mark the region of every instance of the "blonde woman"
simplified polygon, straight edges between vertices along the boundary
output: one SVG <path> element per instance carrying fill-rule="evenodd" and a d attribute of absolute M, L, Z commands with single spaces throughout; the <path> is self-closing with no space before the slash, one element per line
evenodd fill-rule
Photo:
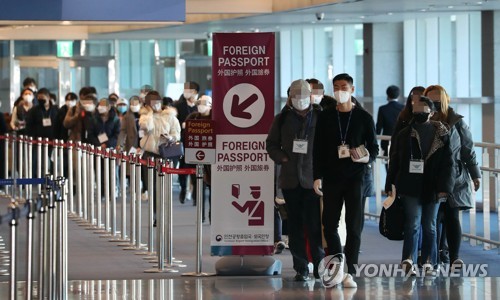
<path fill-rule="evenodd" d="M 438 215 L 438 223 L 443 222 L 441 238 L 438 235 L 438 244 L 442 263 L 450 262 L 453 269 L 457 269 L 463 267 L 463 262 L 459 257 L 459 253 L 462 233 L 459 218 L 459 210 L 469 209 L 474 207 L 471 182 L 477 192 L 480 186 L 480 170 L 476 158 L 476 154 L 473 147 L 472 135 L 467 124 L 463 121 L 463 117 L 457 113 L 449 106 L 450 102 L 450 97 L 444 88 L 439 85 L 431 85 L 424 90 L 424 95 L 431 99 L 436 106 L 437 112 L 433 117 L 434 120 L 440 121 L 446 124 L 450 127 L 450 142 L 452 149 L 452 155 L 455 162 L 456 176 L 455 186 L 452 193 L 446 202 L 441 204 L 440 211 Z M 449 259 L 446 255 L 449 250 Z M 447 240 L 448 248 L 446 245 Z"/>

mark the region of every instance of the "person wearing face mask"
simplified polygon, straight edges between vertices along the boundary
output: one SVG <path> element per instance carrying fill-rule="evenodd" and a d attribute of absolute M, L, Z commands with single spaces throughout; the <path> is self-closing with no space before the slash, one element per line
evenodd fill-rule
<path fill-rule="evenodd" d="M 33 91 L 30 89 L 24 89 L 21 93 L 20 101 L 14 107 L 12 112 L 12 116 L 10 124 L 12 130 L 17 131 L 17 135 L 22 135 L 26 134 L 26 119 L 28 115 L 28 112 L 32 109 L 33 105 L 34 95 Z"/>
<path fill-rule="evenodd" d="M 88 139 L 90 143 L 97 147 L 108 148 L 116 148 L 118 136 L 120 131 L 120 121 L 114 109 L 112 109 L 110 101 L 106 98 L 102 98 L 99 102 L 97 107 L 94 113 L 95 115 L 94 120 L 96 121 L 91 123 L 92 125 L 88 130 Z"/>
<path fill-rule="evenodd" d="M 95 117 L 94 112 L 96 108 L 95 104 L 97 101 L 96 94 L 93 92 L 92 87 L 83 87 L 80 92 L 80 101 L 74 106 L 69 109 L 63 121 L 63 126 L 70 131 L 69 140 L 75 142 L 80 141 L 85 143 L 89 142 L 89 129 L 92 128 L 95 121 Z"/>
<path fill-rule="evenodd" d="M 181 137 L 185 136 L 184 135 L 184 123 L 188 115 L 192 113 L 197 111 L 196 100 L 198 99 L 198 95 L 200 88 L 199 84 L 193 81 L 189 81 L 184 84 L 184 89 L 183 93 L 177 102 L 174 103 L 174 107 L 175 107 L 178 113 L 177 117 L 182 128 Z M 178 175 L 181 191 L 180 189 L 179 200 L 182 204 L 185 202 L 187 190 L 187 175 Z M 184 157 L 179 159 L 179 168 L 184 168 L 189 167 L 185 162 Z"/>
<path fill-rule="evenodd" d="M 140 140 L 140 147 L 143 153 L 143 159 L 154 158 L 160 158 L 159 153 L 159 146 L 163 138 L 171 141 L 180 141 L 180 125 L 176 117 L 176 112 L 174 108 L 170 107 L 162 111 L 162 99 L 160 95 L 157 91 L 151 91 L 146 95 L 145 102 L 145 106 L 140 109 L 139 128 L 144 132 L 144 136 Z M 146 201 L 149 197 L 148 184 L 147 168 L 143 166 L 142 175 L 143 188 L 142 199 Z M 153 207 L 156 212 L 156 202 Z"/>
<path fill-rule="evenodd" d="M 116 108 L 115 106 L 118 115 L 121 121 L 128 109 L 128 102 L 126 99 L 122 98 L 119 98 L 116 103 Z"/>
<path fill-rule="evenodd" d="M 206 119 L 212 119 L 212 115 L 211 111 L 212 105 L 212 98 L 206 95 L 202 95 L 196 102 L 197 108 L 198 111 L 192 113 L 187 116 L 185 121 L 191 120 Z M 205 175 L 203 187 L 203 192 L 208 187 L 209 191 L 209 195 L 208 199 L 209 205 L 209 220 L 211 220 L 211 214 L 210 207 L 211 203 L 210 194 L 210 176 L 211 172 L 208 166 L 205 170 Z M 193 196 L 192 194 L 193 202 L 193 206 L 196 206 L 196 201 L 197 197 L 196 193 L 197 189 L 196 175 L 192 174 L 190 178 L 193 188 Z M 203 193 L 202 210 L 202 221 L 205 222 L 205 193 Z"/>
<path fill-rule="evenodd" d="M 402 200 L 405 218 L 404 233 L 404 240 L 402 252 L 402 267 L 409 276 L 415 276 L 416 253 L 420 228 L 422 225 L 422 251 L 423 269 L 427 277 L 435 277 L 437 268 L 436 219 L 439 207 L 439 202 L 445 201 L 448 196 L 452 193 L 455 179 L 455 171 L 448 129 L 442 122 L 429 120 L 435 112 L 435 105 L 426 97 L 420 95 L 420 99 L 413 102 L 413 118 L 410 125 L 400 131 L 396 136 L 392 147 L 390 164 L 386 180 L 385 189 L 390 197 L 394 186 L 397 196 Z"/>
<path fill-rule="evenodd" d="M 304 80 L 295 80 L 290 86 L 287 104 L 288 110 L 283 111 L 276 116 L 269 131 L 266 141 L 266 149 L 271 159 L 277 164 L 281 165 L 278 182 L 279 187 L 282 191 L 286 204 L 288 224 L 289 247 L 293 257 L 293 267 L 296 272 L 295 281 L 304 281 L 309 280 L 307 249 L 305 231 L 307 232 L 310 251 L 313 261 L 314 269 L 313 274 L 315 278 L 319 278 L 318 265 L 325 255 L 322 246 L 320 210 L 320 197 L 314 193 L 312 165 L 313 157 L 313 143 L 315 135 L 316 125 L 320 111 L 311 105 L 311 85 Z"/>
<path fill-rule="evenodd" d="M 139 146 L 139 139 L 144 136 L 144 131 L 139 129 L 139 112 L 141 108 L 140 100 L 138 96 L 132 96 L 129 101 L 130 105 L 129 108 L 124 115 L 121 123 L 120 132 L 118 139 L 118 144 L 117 148 L 122 149 L 128 153 L 131 151 L 135 151 Z"/>
<path fill-rule="evenodd" d="M 345 73 L 336 75 L 333 80 L 334 95 L 338 105 L 324 110 L 320 115 L 318 119 L 314 141 L 313 167 L 314 189 L 317 194 L 323 196 L 323 218 L 324 234 L 330 254 L 340 256 L 344 252 L 348 273 L 344 275 L 342 282 L 343 287 L 352 288 L 358 286 L 351 275 L 356 273 L 355 266 L 358 262 L 364 214 L 364 178 L 368 164 L 375 160 L 378 154 L 378 144 L 376 139 L 375 128 L 372 116 L 366 110 L 354 105 L 352 95 L 354 91 L 353 78 Z M 347 233 L 345 246 L 343 252 L 338 231 L 341 209 L 345 204 L 345 217 Z"/>
<path fill-rule="evenodd" d="M 60 107 L 57 113 L 55 122 L 54 123 L 54 130 L 55 138 L 66 142 L 68 141 L 70 132 L 64 127 L 63 122 L 64 124 L 64 119 L 69 109 L 76 106 L 78 96 L 75 93 L 71 92 L 65 95 L 65 104 Z M 64 157 L 63 155 L 64 165 L 64 176 L 68 179 L 68 156 L 67 151 L 64 151 Z"/>
<path fill-rule="evenodd" d="M 453 270 L 461 268 L 464 264 L 459 255 L 462 234 L 459 213 L 460 210 L 465 210 L 475 207 L 472 192 L 472 187 L 476 192 L 480 186 L 481 173 L 477 162 L 471 133 L 462 116 L 457 113 L 449 106 L 450 102 L 450 98 L 445 89 L 439 85 L 431 85 L 425 89 L 424 94 L 432 100 L 437 110 L 432 119 L 437 121 L 441 121 L 450 128 L 450 141 L 453 151 L 452 156 L 455 162 L 456 174 L 456 179 L 453 192 L 446 202 L 441 203 L 438 215 L 438 236 L 439 258 L 442 263 L 450 263 Z M 439 228 L 443 228 L 440 232 Z M 442 222 L 442 227 L 439 226 Z"/>
<path fill-rule="evenodd" d="M 55 137 L 54 125 L 55 125 L 58 108 L 54 105 L 52 103 L 50 99 L 50 94 L 49 90 L 45 88 L 41 88 L 38 92 L 37 96 L 38 98 L 38 104 L 29 111 L 26 121 L 26 125 L 27 133 L 31 135 L 34 139 L 41 138 L 47 138 L 52 141 Z M 36 174 L 37 167 L 36 158 L 36 149 L 33 149 L 34 155 L 32 156 L 33 162 L 33 174 Z M 51 155 L 53 147 L 49 144 L 49 158 Z M 50 166 L 50 160 L 48 161 L 42 161 L 42 170 L 44 169 L 43 165 L 48 162 Z"/>
<path fill-rule="evenodd" d="M 323 109 L 323 106 L 319 105 L 322 101 L 324 96 L 324 86 L 318 79 L 313 78 L 309 79 L 305 79 L 310 84 L 312 93 L 311 96 L 311 104 L 320 108 Z"/>

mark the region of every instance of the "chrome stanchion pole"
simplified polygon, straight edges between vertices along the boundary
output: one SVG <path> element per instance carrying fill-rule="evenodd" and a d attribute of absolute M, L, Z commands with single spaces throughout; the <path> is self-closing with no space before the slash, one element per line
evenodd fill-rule
<path fill-rule="evenodd" d="M 127 230 L 126 225 L 127 216 L 126 213 L 126 165 L 127 167 L 126 160 L 126 152 L 121 152 L 120 170 L 121 188 L 121 195 L 120 193 L 121 199 L 121 241 L 125 242 L 128 241 L 126 230 Z"/>
<path fill-rule="evenodd" d="M 110 242 L 122 242 L 121 238 L 119 238 L 117 230 L 117 219 L 116 186 L 116 161 L 117 151 L 114 149 L 110 151 L 110 176 L 111 184 L 110 188 L 111 206 L 111 231 L 112 239 L 110 239 Z"/>
<path fill-rule="evenodd" d="M 167 269 L 165 266 L 165 253 L 164 249 L 165 245 L 165 210 L 166 206 L 165 187 L 165 175 L 162 169 L 163 165 L 163 160 L 159 159 L 161 160 L 157 160 L 157 175 L 159 186 L 156 188 L 160 190 L 160 196 L 157 200 L 158 207 L 157 208 L 157 252 L 158 263 L 157 268 L 148 269 L 143 272 L 147 273 L 175 273 L 179 270 L 171 269 Z"/>
<path fill-rule="evenodd" d="M 82 210 L 82 172 L 81 167 L 82 147 L 82 143 L 78 141 L 76 145 L 76 168 L 77 180 L 76 185 L 77 191 L 78 217 L 82 218 L 83 215 Z"/>
<path fill-rule="evenodd" d="M 66 227 L 64 215 L 65 215 L 64 198 L 64 190 L 65 180 L 63 177 L 59 177 L 57 181 L 57 186 L 59 190 L 58 196 L 55 198 L 56 203 L 57 213 L 56 218 L 57 230 L 54 231 L 57 233 L 55 240 L 57 241 L 55 249 L 55 261 L 57 281 L 56 282 L 56 293 L 57 299 L 66 299 L 66 288 L 67 290 L 65 279 L 65 249 L 66 242 L 65 237 L 65 227 Z"/>
<path fill-rule="evenodd" d="M 102 155 L 104 152 L 104 148 L 100 147 L 95 148 L 96 153 L 95 157 L 96 161 L 95 160 L 96 170 L 96 197 L 97 215 L 97 219 L 96 228 L 101 229 L 94 232 L 94 233 L 99 234 L 103 234 L 107 231 L 103 228 L 102 219 L 102 178 L 101 173 L 102 159 Z"/>
<path fill-rule="evenodd" d="M 47 231 L 46 232 L 48 236 L 48 266 L 47 270 L 48 284 L 48 294 L 50 298 L 54 297 L 55 293 L 56 275 L 56 264 L 55 260 L 56 254 L 56 242 L 57 244 L 56 235 L 56 217 L 54 195 L 54 191 L 52 187 L 48 188 L 48 198 L 49 202 L 48 209 L 48 223 L 46 227 Z M 48 175 L 49 182 L 52 182 L 53 178 L 51 175 Z"/>
<path fill-rule="evenodd" d="M 42 138 L 40 137 L 38 138 L 37 139 L 37 175 L 36 173 L 37 178 L 42 178 Z M 42 190 L 42 185 L 40 184 L 38 184 L 37 189 L 38 194 L 41 194 Z"/>
<path fill-rule="evenodd" d="M 27 149 L 26 154 L 27 154 L 27 158 L 26 158 L 28 166 L 27 175 L 28 178 L 33 178 L 33 166 L 32 161 L 33 155 L 32 150 L 33 152 L 33 141 L 34 141 L 32 137 L 29 137 L 27 145 Z M 27 198 L 29 199 L 33 199 L 33 185 L 27 185 L 27 189 L 28 193 Z"/>
<path fill-rule="evenodd" d="M 81 168 L 82 176 L 81 174 L 82 182 L 82 188 L 81 186 L 82 194 L 82 210 L 83 214 L 82 216 L 83 222 L 81 223 L 87 223 L 88 216 L 88 182 L 87 157 L 87 153 L 88 145 L 83 143 L 82 148 L 81 164 Z"/>
<path fill-rule="evenodd" d="M 213 276 L 216 274 L 202 272 L 202 224 L 203 190 L 203 171 L 204 173 L 203 165 L 197 164 L 196 168 L 197 192 L 196 198 L 197 200 L 197 232 L 196 263 L 196 271 L 188 273 L 181 274 L 184 276 L 205 277 L 206 276 Z"/>
<path fill-rule="evenodd" d="M 39 214 L 39 256 L 38 281 L 38 295 L 39 299 L 44 299 L 46 292 L 46 276 L 45 276 L 47 268 L 46 269 L 47 251 L 47 243 L 46 222 L 48 197 L 47 196 L 47 187 L 48 186 L 44 185 L 43 193 L 41 193 L 41 205 L 38 212 Z"/>
<path fill-rule="evenodd" d="M 142 243 L 142 219 L 141 186 L 141 158 L 138 154 L 136 157 L 135 166 L 136 170 L 135 185 L 136 192 L 135 196 L 136 196 L 135 202 L 136 208 L 136 242 L 135 247 L 136 245 L 136 250 L 143 250 L 144 246 Z M 142 252 L 137 254 L 143 254 Z"/>
<path fill-rule="evenodd" d="M 20 135 L 19 137 L 18 146 L 18 158 L 19 164 L 18 162 L 19 169 L 18 178 L 20 179 L 25 177 L 24 170 L 24 135 Z M 18 186 L 19 196 L 19 200 L 24 197 L 23 196 L 24 192 L 23 194 L 24 187 L 21 185 Z"/>
<path fill-rule="evenodd" d="M 56 139 L 52 141 L 54 142 L 53 146 L 52 153 L 51 157 L 47 163 L 49 166 L 51 158 L 53 158 L 52 164 L 53 168 L 52 169 L 52 173 L 54 176 L 54 178 L 58 178 L 60 176 L 59 171 L 58 150 L 57 150 L 59 146 L 59 141 L 60 140 Z"/>
<path fill-rule="evenodd" d="M 157 180 L 154 176 L 154 158 L 149 156 L 147 160 L 148 192 L 149 196 L 148 203 L 149 201 L 148 210 L 148 240 L 147 251 L 140 254 L 149 255 L 144 259 L 149 259 L 154 253 L 154 240 L 153 242 L 154 236 L 153 230 L 154 214 L 154 210 L 153 208 L 156 191 L 154 188 L 154 180 Z"/>
<path fill-rule="evenodd" d="M 17 221 L 19 210 L 15 202 L 11 202 L 9 208 L 12 215 L 12 219 L 9 223 L 11 228 L 10 233 L 10 279 L 9 286 L 10 284 L 9 293 L 9 299 L 17 299 L 17 287 L 16 289 L 17 281 L 17 269 L 16 271 L 17 263 L 17 259 L 16 255 L 17 249 L 16 250 L 17 244 L 17 231 L 18 219 Z"/>
<path fill-rule="evenodd" d="M 104 187 L 104 199 L 105 203 L 104 208 L 105 208 L 104 215 L 104 227 L 105 233 L 100 237 L 104 238 L 108 238 L 112 236 L 110 233 L 110 189 L 109 185 L 110 173 L 110 163 L 109 159 L 110 155 L 109 149 L 105 149 L 104 152 L 104 183 L 103 181 Z"/>
<path fill-rule="evenodd" d="M 173 196 L 173 176 L 170 172 L 166 172 L 165 179 L 165 185 L 161 187 L 166 190 L 166 207 L 165 216 L 166 223 L 164 223 L 165 231 L 167 237 L 165 242 L 166 242 L 165 248 L 166 268 L 179 267 L 186 267 L 186 265 L 182 264 L 182 261 L 173 259 Z M 165 167 L 172 168 L 172 162 L 170 161 L 165 161 Z"/>
<path fill-rule="evenodd" d="M 66 150 L 68 154 L 68 186 L 67 191 L 68 189 L 68 194 L 67 198 L 69 203 L 69 210 L 71 215 L 75 214 L 74 206 L 73 187 L 73 156 L 73 144 L 71 140 L 68 140 Z"/>
<path fill-rule="evenodd" d="M 93 145 L 89 145 L 88 152 L 88 176 L 89 180 L 88 185 L 88 189 L 90 194 L 89 197 L 89 223 L 92 225 L 87 229 L 94 230 L 95 228 L 95 203 L 96 205 L 100 204 L 96 201 L 94 188 L 95 184 L 94 161 L 95 161 L 94 156 L 95 149 Z"/>
<path fill-rule="evenodd" d="M 14 130 L 13 134 L 12 151 L 12 165 L 13 163 L 12 170 L 12 176 L 14 183 L 12 187 L 11 194 L 12 200 L 16 199 L 17 185 L 17 174 L 18 176 L 17 170 L 18 166 L 17 159 L 17 134 Z"/>
<path fill-rule="evenodd" d="M 50 161 L 49 152 L 49 139 L 47 138 L 44 139 L 43 152 L 43 163 L 44 161 L 43 168 L 43 174 L 49 174 L 49 170 L 48 166 Z"/>
<path fill-rule="evenodd" d="M 22 158 L 25 162 L 25 166 L 24 177 L 27 178 L 31 178 L 30 174 L 31 174 L 30 170 L 31 166 L 31 161 L 29 158 L 29 154 L 31 154 L 28 150 L 31 138 L 32 137 L 25 136 L 24 142 L 23 147 L 24 145 L 24 155 Z M 31 190 L 31 185 L 27 185 L 24 187 L 25 197 L 26 200 L 31 198 L 30 192 Z"/>
<path fill-rule="evenodd" d="M 9 167 L 9 146 L 11 138 L 10 134 L 6 134 L 5 136 L 6 136 L 4 147 L 5 148 L 4 155 L 5 166 L 4 173 L 4 178 L 9 178 L 9 171 L 8 173 Z M 9 193 L 9 186 L 7 185 L 5 185 L 5 194 L 8 195 Z M 13 173 L 15 169 L 15 165 L 13 165 L 12 167 Z"/>
<path fill-rule="evenodd" d="M 129 158 L 129 172 L 130 202 L 129 206 L 130 210 L 130 243 L 124 244 L 120 244 L 120 246 L 125 246 L 124 250 L 136 250 L 135 246 L 136 236 L 135 237 L 136 232 L 135 228 L 136 224 L 135 203 L 136 196 L 135 183 L 135 155 L 130 153 Z"/>
<path fill-rule="evenodd" d="M 32 290 L 33 290 L 32 286 L 33 282 L 33 251 L 34 225 L 36 202 L 32 199 L 29 198 L 27 201 L 29 211 L 27 217 L 27 238 L 26 261 L 26 277 L 27 275 L 26 284 L 26 288 L 25 292 L 26 296 L 26 299 L 32 299 Z"/>

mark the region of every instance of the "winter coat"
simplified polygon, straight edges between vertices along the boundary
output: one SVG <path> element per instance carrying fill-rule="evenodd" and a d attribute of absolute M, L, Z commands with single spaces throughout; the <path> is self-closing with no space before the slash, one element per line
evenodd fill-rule
<path fill-rule="evenodd" d="M 295 188 L 299 185 L 306 189 L 312 189 L 313 185 L 313 147 L 316 125 L 320 111 L 317 109 L 313 109 L 304 117 L 299 115 L 293 109 L 284 110 L 275 117 L 266 140 L 266 149 L 271 159 L 276 163 L 281 165 L 279 177 L 279 187 L 282 189 L 291 189 Z M 307 139 L 307 154 L 293 153 L 293 144 L 295 139 Z M 285 157 L 287 162 L 282 162 Z"/>
<path fill-rule="evenodd" d="M 140 143 L 140 147 L 145 151 L 150 152 L 155 154 L 159 154 L 158 147 L 160 143 L 160 137 L 163 135 L 168 135 L 180 141 L 180 125 L 176 115 L 176 111 L 173 107 L 168 107 L 160 112 L 153 112 L 152 107 L 146 106 L 139 111 L 140 116 L 139 123 L 139 127 L 144 130 L 145 134 Z"/>
<path fill-rule="evenodd" d="M 63 126 L 70 131 L 69 136 L 69 140 L 76 142 L 79 141 L 85 143 L 89 142 L 89 134 L 88 130 L 94 126 L 95 118 L 94 113 L 85 111 L 78 101 L 77 105 L 69 109 L 65 117 L 63 122 Z"/>
<path fill-rule="evenodd" d="M 430 122 L 436 129 L 435 135 L 431 144 L 427 157 L 423 158 L 424 162 L 424 174 L 409 173 L 409 168 L 411 151 L 416 158 L 421 158 L 420 139 L 418 132 L 411 126 L 402 129 L 397 135 L 392 146 L 390 163 L 386 181 L 385 190 L 390 191 L 393 184 L 395 185 L 397 194 L 407 196 L 416 197 L 421 199 L 423 204 L 437 201 L 437 193 L 452 193 L 454 185 L 455 171 L 450 142 L 450 137 L 448 129 L 443 123 L 435 121 Z M 410 144 L 413 148 L 410 152 Z"/>
<path fill-rule="evenodd" d="M 88 128 L 88 137 L 89 143 L 97 147 L 101 146 L 102 144 L 106 144 L 106 148 L 116 148 L 118 136 L 120 131 L 120 121 L 114 109 L 110 109 L 108 117 L 105 123 L 102 118 L 96 110 L 95 114 L 94 119 L 95 120 L 90 128 Z M 99 140 L 99 135 L 104 133 L 107 135 L 108 140 L 102 143 Z"/>
<path fill-rule="evenodd" d="M 455 162 L 454 166 L 456 175 L 455 184 L 452 195 L 448 200 L 450 207 L 457 207 L 461 209 L 468 209 L 474 207 L 473 203 L 471 179 L 481 178 L 480 170 L 477 162 L 471 133 L 468 126 L 463 120 L 463 116 L 459 115 L 450 107 L 448 111 L 447 123 L 450 128 L 450 142 L 452 150 L 452 156 Z"/>
<path fill-rule="evenodd" d="M 136 121 L 135 113 L 129 109 L 122 119 L 121 124 L 120 133 L 118 139 L 118 145 L 123 146 L 123 149 L 128 153 L 132 147 L 138 148 L 139 136 Z"/>
<path fill-rule="evenodd" d="M 56 121 L 56 117 L 58 110 L 57 106 L 50 105 L 49 110 L 46 110 L 42 105 L 37 105 L 31 109 L 28 113 L 26 120 L 26 124 L 27 134 L 35 138 L 41 137 L 43 138 L 47 138 L 52 141 L 55 137 L 55 132 L 54 128 Z M 43 118 L 50 118 L 51 124 L 50 126 L 43 126 Z"/>

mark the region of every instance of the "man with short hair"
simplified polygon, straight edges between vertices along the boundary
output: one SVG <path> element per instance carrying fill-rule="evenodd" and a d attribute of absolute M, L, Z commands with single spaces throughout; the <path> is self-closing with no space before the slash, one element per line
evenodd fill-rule
<path fill-rule="evenodd" d="M 387 99 L 388 103 L 379 107 L 377 120 L 376 127 L 376 131 L 377 135 L 382 134 L 388 136 L 392 136 L 397 119 L 404 106 L 403 104 L 398 102 L 398 98 L 400 95 L 400 90 L 396 85 L 391 85 L 386 89 Z M 381 147 L 384 155 L 388 155 L 388 149 L 389 141 L 383 140 L 381 143 Z M 387 170 L 387 164 L 386 167 Z"/>
<path fill-rule="evenodd" d="M 342 248 L 338 228 L 342 207 L 345 203 L 345 217 L 347 232 L 347 237 L 344 250 L 348 271 L 342 281 L 343 287 L 358 287 L 351 275 L 356 273 L 355 266 L 358 262 L 364 213 L 363 200 L 363 180 L 368 163 L 376 159 L 378 152 L 374 123 L 371 115 L 365 110 L 353 106 L 352 95 L 354 91 L 353 78 L 345 73 L 333 77 L 334 94 L 337 102 L 336 107 L 332 107 L 323 111 L 318 118 L 314 140 L 313 155 L 313 166 L 314 190 L 319 195 L 323 195 L 323 218 L 324 234 L 328 247 L 329 253 L 336 256 L 342 253 Z"/>
<path fill-rule="evenodd" d="M 197 112 L 196 100 L 198 99 L 198 95 L 200 90 L 199 84 L 193 81 L 189 81 L 184 84 L 184 89 L 183 94 L 179 100 L 173 104 L 176 109 L 178 113 L 177 117 L 181 126 L 181 140 L 184 136 L 185 121 L 188 115 L 194 112 Z M 179 195 L 179 199 L 181 203 L 185 202 L 187 187 L 187 175 L 178 175 L 181 190 Z M 181 157 L 179 161 L 179 167 L 183 168 L 187 167 L 184 157 Z M 193 206 L 195 203 L 193 200 Z"/>

